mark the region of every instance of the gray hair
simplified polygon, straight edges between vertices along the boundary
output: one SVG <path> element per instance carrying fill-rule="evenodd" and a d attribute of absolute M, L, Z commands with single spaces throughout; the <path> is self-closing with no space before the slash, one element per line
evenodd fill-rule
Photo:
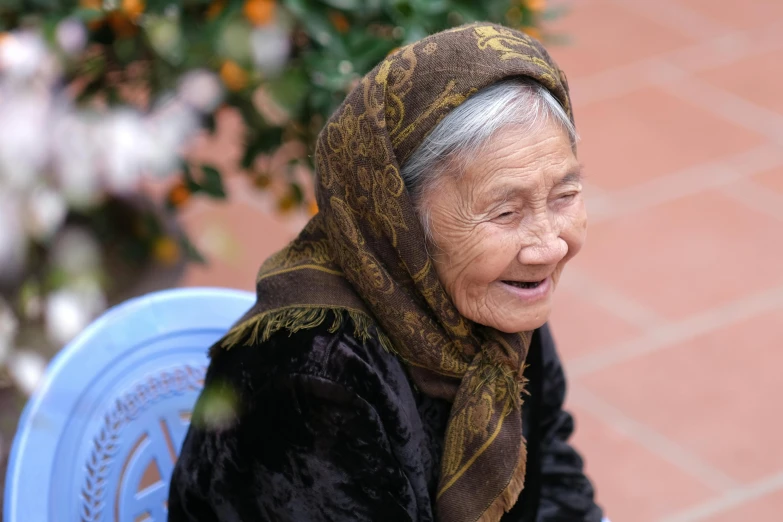
<path fill-rule="evenodd" d="M 515 78 L 501 81 L 483 89 L 453 110 L 432 130 L 401 168 L 401 176 L 410 194 L 429 239 L 429 220 L 425 209 L 421 209 L 419 204 L 423 193 L 434 188 L 446 170 L 459 176 L 469 160 L 479 154 L 481 149 L 498 130 L 509 125 L 520 126 L 523 132 L 536 132 L 544 122 L 555 121 L 566 131 L 574 148 L 578 139 L 576 129 L 561 105 L 553 95 L 541 84 L 528 78 Z"/>

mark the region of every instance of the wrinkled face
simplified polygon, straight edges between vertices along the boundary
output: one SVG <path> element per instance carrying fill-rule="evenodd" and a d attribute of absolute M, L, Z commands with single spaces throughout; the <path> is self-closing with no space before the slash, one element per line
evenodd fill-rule
<path fill-rule="evenodd" d="M 580 249 L 585 239 L 587 224 L 579 165 L 565 131 L 555 122 L 543 124 L 539 132 L 525 133 L 515 126 L 499 130 L 475 157 L 470 159 L 462 176 L 450 176 L 446 170 L 436 185 L 422 194 L 419 207 L 429 214 L 434 247 L 432 251 L 435 268 L 442 284 L 461 314 L 472 321 L 509 333 L 531 330 L 542 326 L 549 318 L 552 296 L 565 265 Z"/>

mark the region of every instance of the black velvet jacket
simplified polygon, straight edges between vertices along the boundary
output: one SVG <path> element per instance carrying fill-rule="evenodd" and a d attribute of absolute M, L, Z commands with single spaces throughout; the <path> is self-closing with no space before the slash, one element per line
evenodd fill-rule
<path fill-rule="evenodd" d="M 353 335 L 353 329 L 347 320 L 341 330 L 331 334 L 326 326 L 292 334 L 279 333 L 261 346 L 236 347 L 215 356 L 207 372 L 205 389 L 194 411 L 192 423 L 173 474 L 168 506 L 170 522 L 353 521 L 435 521 L 433 508 L 443 442 L 450 403 L 422 396 L 410 383 L 403 365 L 376 342 L 362 342 Z M 566 442 L 573 431 L 573 418 L 562 409 L 565 392 L 565 377 L 547 326 L 536 331 L 528 358 L 529 392 L 522 412 L 528 448 L 528 463 L 525 487 L 515 507 L 501 519 L 505 522 L 601 522 L 602 512 L 594 502 L 592 485 L 584 475 L 581 457 Z M 236 415 L 215 425 L 203 422 L 215 416 L 210 411 L 209 396 L 238 399 Z"/>

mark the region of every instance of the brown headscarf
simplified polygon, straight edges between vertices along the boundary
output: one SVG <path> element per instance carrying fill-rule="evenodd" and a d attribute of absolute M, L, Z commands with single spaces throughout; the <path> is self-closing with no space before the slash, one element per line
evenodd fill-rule
<path fill-rule="evenodd" d="M 415 385 L 425 394 L 453 401 L 447 429 L 436 507 L 437 520 L 452 522 L 495 522 L 514 505 L 524 484 L 526 456 L 521 417 L 522 372 L 532 333 L 506 334 L 472 323 L 460 315 L 440 283 L 426 249 L 423 231 L 400 175 L 400 166 L 449 111 L 483 88 L 508 77 L 529 77 L 547 87 L 571 116 L 566 78 L 539 43 L 518 31 L 479 22 L 439 33 L 395 51 L 363 78 L 320 133 L 316 151 L 318 212 L 295 241 L 263 263 L 257 279 L 258 302 L 224 339 L 223 347 L 263 340 L 282 328 L 292 331 L 313 327 L 329 320 L 336 330 L 347 315 L 359 335 L 379 337 L 384 346 L 405 361 Z"/>

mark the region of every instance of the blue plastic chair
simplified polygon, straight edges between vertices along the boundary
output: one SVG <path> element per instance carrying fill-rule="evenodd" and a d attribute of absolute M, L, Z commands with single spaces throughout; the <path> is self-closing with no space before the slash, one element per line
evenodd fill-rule
<path fill-rule="evenodd" d="M 13 442 L 6 479 L 4 515 L 5 522 L 114 521 L 119 522 L 166 521 L 169 478 L 189 425 L 190 413 L 200 391 L 208 362 L 207 350 L 254 304 L 253 293 L 224 289 L 176 289 L 151 294 L 125 302 L 107 312 L 64 348 L 50 363 L 42 385 L 26 405 Z"/>

